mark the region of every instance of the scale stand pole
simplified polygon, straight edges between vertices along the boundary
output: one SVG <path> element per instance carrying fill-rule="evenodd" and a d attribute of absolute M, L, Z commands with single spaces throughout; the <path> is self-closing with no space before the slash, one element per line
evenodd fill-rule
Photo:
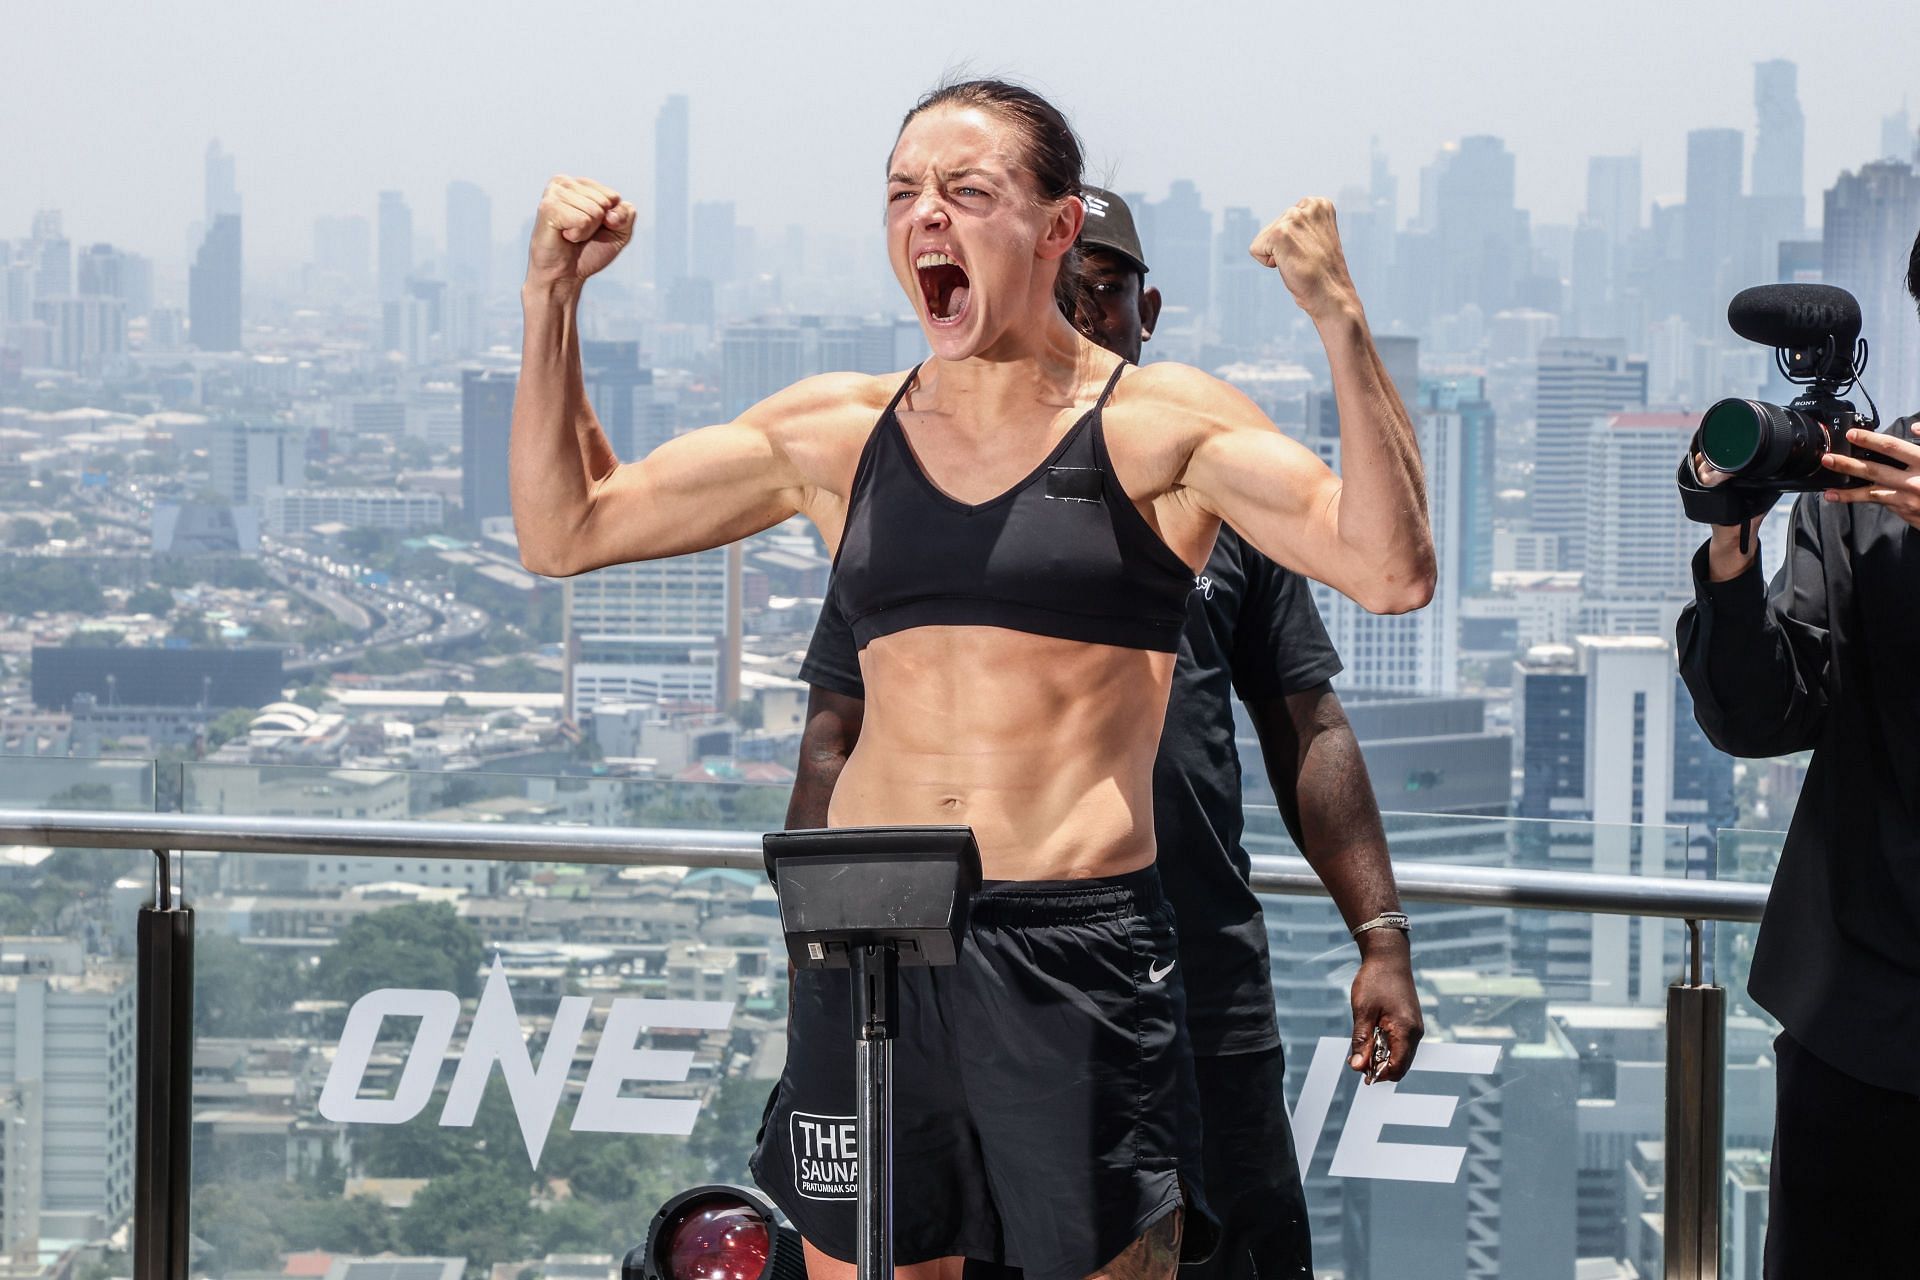
<path fill-rule="evenodd" d="M 849 951 L 856 1058 L 857 1221 L 858 1225 L 857 1280 L 891 1280 L 893 1273 L 892 1233 L 893 1217 L 891 1086 L 892 1042 L 897 1030 L 898 1000 L 898 954 L 894 943 L 853 946 Z"/>

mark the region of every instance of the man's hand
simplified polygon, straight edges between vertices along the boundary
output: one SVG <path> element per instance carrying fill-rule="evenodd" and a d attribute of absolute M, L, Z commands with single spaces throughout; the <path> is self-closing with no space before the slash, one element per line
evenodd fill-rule
<path fill-rule="evenodd" d="M 1299 306 L 1316 320 L 1344 308 L 1358 308 L 1358 295 L 1347 268 L 1339 237 L 1333 202 L 1317 196 L 1298 201 L 1287 213 L 1260 232 L 1248 252 L 1261 264 L 1277 268 Z"/>
<path fill-rule="evenodd" d="M 1869 502 L 1888 507 L 1911 527 L 1920 528 L 1920 444 L 1856 427 L 1847 432 L 1847 439 L 1857 447 L 1904 464 L 1905 470 L 1863 458 L 1852 458 L 1830 453 L 1823 455 L 1822 462 L 1829 470 L 1867 480 L 1867 487 L 1825 490 L 1824 501 L 1849 503 Z M 1920 422 L 1909 428 L 1912 434 L 1920 437 Z"/>
<path fill-rule="evenodd" d="M 1746 529 L 1746 552 L 1741 551 L 1741 530 L 1739 525 L 1714 525 L 1711 529 L 1708 563 L 1710 581 L 1718 583 L 1732 580 L 1744 573 L 1758 555 L 1758 529 L 1765 517 L 1764 513 L 1749 520 Z M 1692 459 L 1695 477 L 1703 487 L 1712 488 L 1733 478 L 1732 473 L 1721 471 L 1696 450 Z"/>
<path fill-rule="evenodd" d="M 1400 1080 L 1411 1067 L 1418 1044 L 1424 1033 L 1424 1025 L 1411 971 L 1408 941 L 1404 933 L 1382 928 L 1363 935 L 1363 958 L 1351 990 L 1354 1027 L 1348 1064 L 1351 1069 L 1365 1073 L 1368 1080 Z M 1375 1030 L 1381 1031 L 1388 1057 L 1376 1065 Z"/>
<path fill-rule="evenodd" d="M 603 185 L 588 179 L 557 175 L 548 184 L 539 202 L 530 245 L 527 286 L 536 288 L 575 287 L 610 264 L 632 239 L 636 214 L 634 206 Z"/>

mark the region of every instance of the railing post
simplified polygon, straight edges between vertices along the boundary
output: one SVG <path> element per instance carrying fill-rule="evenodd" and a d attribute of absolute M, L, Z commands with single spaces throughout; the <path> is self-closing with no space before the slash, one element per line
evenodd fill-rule
<path fill-rule="evenodd" d="M 132 1240 L 134 1280 L 185 1280 L 188 1269 L 193 1020 L 193 912 L 174 903 L 168 851 L 157 850 L 155 903 L 140 909 L 137 928 L 136 1127 Z"/>
<path fill-rule="evenodd" d="M 1669 986 L 1667 1021 L 1664 1251 L 1666 1280 L 1717 1280 L 1721 1270 L 1721 1184 L 1723 1176 L 1723 1115 L 1725 1072 L 1725 991 L 1703 981 L 1701 921 L 1687 919 L 1690 939 L 1690 979 Z"/>

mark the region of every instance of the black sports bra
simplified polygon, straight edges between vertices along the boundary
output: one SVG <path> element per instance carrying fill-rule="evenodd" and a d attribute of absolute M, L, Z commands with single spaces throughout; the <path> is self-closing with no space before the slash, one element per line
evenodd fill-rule
<path fill-rule="evenodd" d="M 1030 475 L 996 498 L 980 504 L 964 504 L 937 490 L 914 459 L 895 410 L 919 371 L 912 371 L 879 419 L 863 451 L 849 498 L 846 528 L 835 562 L 834 588 L 861 649 L 875 638 L 920 626 L 985 625 L 1078 641 L 1174 653 L 1187 620 L 1186 599 L 1195 584 L 1192 571 L 1151 528 L 1114 477 L 1101 426 L 1102 410 L 1126 364 L 1117 365 L 1098 400 Z"/>

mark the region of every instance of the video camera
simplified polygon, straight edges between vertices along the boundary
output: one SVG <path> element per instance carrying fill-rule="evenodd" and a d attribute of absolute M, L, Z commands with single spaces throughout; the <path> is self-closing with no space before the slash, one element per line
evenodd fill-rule
<path fill-rule="evenodd" d="M 1768 512 L 1783 493 L 1864 486 L 1867 481 L 1822 467 L 1822 454 L 1868 458 L 1884 464 L 1890 460 L 1851 444 L 1845 433 L 1853 428 L 1877 429 L 1877 411 L 1863 417 L 1844 396 L 1852 391 L 1865 368 L 1869 349 L 1859 336 L 1862 322 L 1858 301 L 1846 290 L 1826 285 L 1778 284 L 1748 288 L 1735 296 L 1728 307 L 1728 324 L 1741 338 L 1775 347 L 1776 365 L 1785 380 L 1808 389 L 1785 407 L 1742 397 L 1719 400 L 1707 410 L 1679 469 L 1678 482 L 1688 518 L 1702 523 L 1743 526 L 1755 516 Z M 1698 481 L 1692 463 L 1695 453 L 1731 478 L 1709 488 Z"/>

